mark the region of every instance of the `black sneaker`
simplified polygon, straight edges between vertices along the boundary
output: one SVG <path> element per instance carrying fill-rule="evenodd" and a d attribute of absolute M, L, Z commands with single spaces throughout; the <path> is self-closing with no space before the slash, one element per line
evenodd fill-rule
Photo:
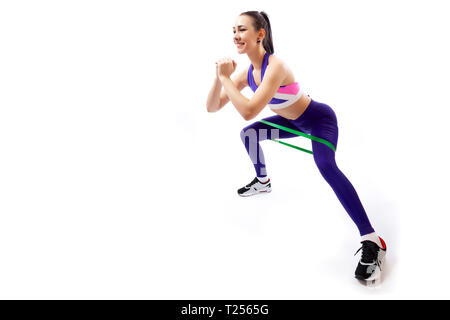
<path fill-rule="evenodd" d="M 378 244 L 368 240 L 361 242 L 362 246 L 355 254 L 356 255 L 362 248 L 361 258 L 355 271 L 355 275 L 356 279 L 364 281 L 373 283 L 374 284 L 379 281 L 381 277 L 382 265 L 383 265 L 386 253 L 386 245 L 383 239 L 380 236 L 379 238 L 383 247 L 379 248 Z"/>
<path fill-rule="evenodd" d="M 271 185 L 270 180 L 269 178 L 267 182 L 263 183 L 260 182 L 256 176 L 253 181 L 248 184 L 244 187 L 241 188 L 237 191 L 239 196 L 243 196 L 243 197 L 252 195 L 263 192 L 271 192 Z"/>

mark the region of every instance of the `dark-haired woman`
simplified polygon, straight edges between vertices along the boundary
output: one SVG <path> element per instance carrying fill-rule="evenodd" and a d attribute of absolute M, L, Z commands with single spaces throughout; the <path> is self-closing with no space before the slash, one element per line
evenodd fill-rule
<path fill-rule="evenodd" d="M 249 69 L 237 74 L 231 81 L 230 77 L 236 68 L 236 63 L 230 58 L 219 59 L 216 63 L 216 78 L 207 100 L 207 112 L 217 112 L 230 100 L 245 120 L 250 120 L 256 117 L 267 104 L 277 114 L 264 120 L 308 134 L 329 141 L 336 149 L 338 138 L 338 128 L 336 115 L 330 106 L 313 100 L 301 90 L 292 72 L 281 59 L 274 55 L 270 22 L 266 12 L 248 11 L 238 16 L 233 27 L 233 39 L 239 54 L 246 54 L 251 62 Z M 386 251 L 386 244 L 374 231 L 354 187 L 338 167 L 335 161 L 335 151 L 325 144 L 312 140 L 312 146 L 314 160 L 321 174 L 334 191 L 344 208 L 356 225 L 362 238 L 362 255 L 355 272 L 355 277 L 360 280 L 375 281 L 380 278 L 380 272 Z M 255 167 L 256 178 L 237 192 L 241 196 L 250 196 L 258 193 L 271 191 L 271 183 L 266 171 L 264 156 L 259 141 L 276 138 L 282 139 L 296 137 L 291 133 L 279 130 L 257 121 L 241 130 L 241 138 Z M 248 85 L 255 93 L 250 100 L 239 92 Z"/>

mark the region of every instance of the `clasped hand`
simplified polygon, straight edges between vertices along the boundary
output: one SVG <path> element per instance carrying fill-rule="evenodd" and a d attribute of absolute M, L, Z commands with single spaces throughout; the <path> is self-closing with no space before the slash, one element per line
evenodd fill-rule
<path fill-rule="evenodd" d="M 224 58 L 217 61 L 216 62 L 216 74 L 218 78 L 224 77 L 228 77 L 228 79 L 235 70 L 237 65 L 235 61 L 230 58 Z"/>

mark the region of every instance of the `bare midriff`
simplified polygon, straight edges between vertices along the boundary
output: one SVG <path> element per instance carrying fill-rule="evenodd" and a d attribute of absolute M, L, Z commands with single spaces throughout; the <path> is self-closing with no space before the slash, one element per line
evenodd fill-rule
<path fill-rule="evenodd" d="M 295 120 L 296 119 L 302 115 L 309 105 L 311 101 L 311 99 L 307 94 L 303 93 L 299 99 L 296 102 L 289 106 L 285 108 L 281 109 L 271 110 L 277 114 L 283 117 L 291 120 Z"/>

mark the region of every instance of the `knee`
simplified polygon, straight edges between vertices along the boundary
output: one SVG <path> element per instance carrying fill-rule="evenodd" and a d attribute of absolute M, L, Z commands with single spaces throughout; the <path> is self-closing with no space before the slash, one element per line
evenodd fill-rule
<path fill-rule="evenodd" d="M 251 126 L 248 126 L 241 130 L 240 135 L 242 142 L 246 143 L 245 142 L 247 137 L 251 143 L 256 143 L 262 140 L 267 139 L 268 138 L 260 134 L 257 129 Z"/>
<path fill-rule="evenodd" d="M 314 158 L 315 162 L 320 172 L 325 179 L 326 179 L 337 173 L 337 166 L 334 160 L 333 159 L 319 158 Z"/>
<path fill-rule="evenodd" d="M 242 141 L 245 142 L 246 132 L 246 128 L 245 128 L 241 130 L 240 135 Z"/>
<path fill-rule="evenodd" d="M 241 140 L 245 145 L 246 141 L 246 135 L 247 137 L 246 133 L 246 129 L 242 129 L 240 133 Z"/>

